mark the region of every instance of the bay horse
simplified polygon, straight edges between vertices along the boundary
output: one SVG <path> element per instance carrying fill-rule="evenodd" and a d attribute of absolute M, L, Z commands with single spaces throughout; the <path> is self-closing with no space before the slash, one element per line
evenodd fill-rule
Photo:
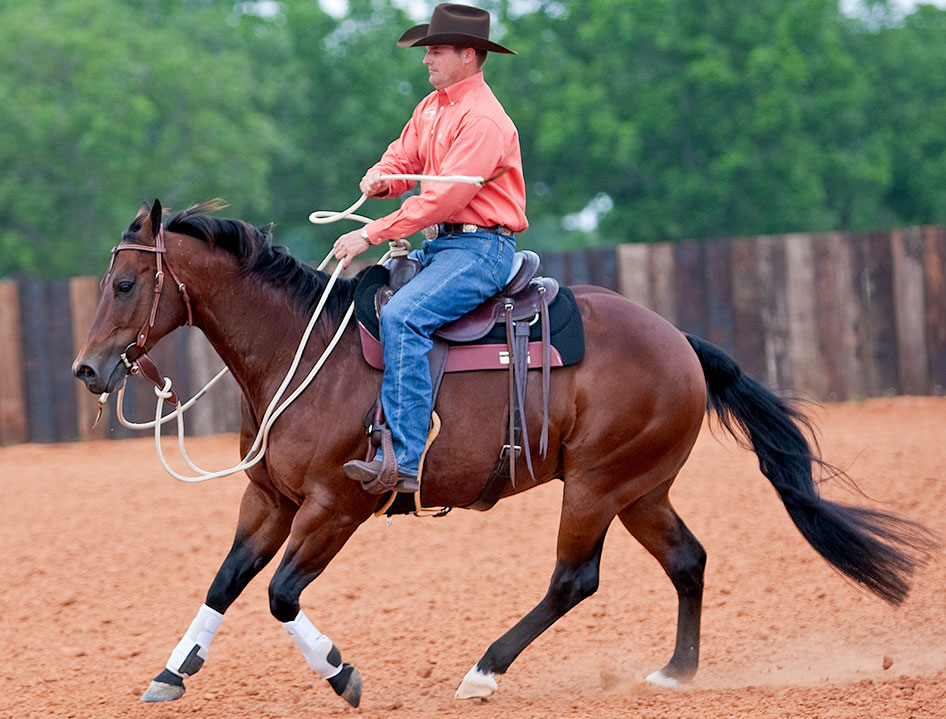
<path fill-rule="evenodd" d="M 576 285 L 573 289 L 583 320 L 586 352 L 580 363 L 552 371 L 547 454 L 532 456 L 534 477 L 521 470 L 504 498 L 556 478 L 564 485 L 555 565 L 547 592 L 535 608 L 492 644 L 461 681 L 458 698 L 487 697 L 519 654 L 565 613 L 597 590 L 603 538 L 615 517 L 659 561 L 679 596 L 676 639 L 670 662 L 646 678 L 655 685 L 674 686 L 695 676 L 698 665 L 705 551 L 674 510 L 667 493 L 693 447 L 707 411 L 717 416 L 724 428 L 758 456 L 760 470 L 772 484 L 803 537 L 838 571 L 890 603 L 900 603 L 909 592 L 909 580 L 936 541 L 920 525 L 893 514 L 829 501 L 819 496 L 815 481 L 825 468 L 803 411 L 744 374 L 726 353 L 703 339 L 684 334 L 665 319 L 608 289 Z M 327 286 L 328 276 L 293 258 L 284 248 L 273 245 L 269 229 L 207 216 L 223 207 L 217 200 L 197 205 L 167 217 L 158 201 L 143 206 L 114 250 L 89 336 L 72 369 L 94 394 L 114 391 L 125 381 L 131 363 L 178 326 L 191 323 L 202 330 L 241 388 L 241 457 L 249 451 L 265 409 L 284 376 L 314 307 Z M 357 528 L 379 508 L 379 499 L 342 473 L 344 461 L 365 455 L 363 416 L 380 392 L 381 374 L 363 360 L 358 331 L 348 326 L 317 378 L 272 426 L 266 460 L 250 467 L 233 542 L 192 624 L 142 697 L 145 701 L 173 700 L 184 695 L 184 679 L 199 671 L 225 611 L 289 539 L 269 586 L 270 613 L 286 628 L 314 671 L 354 707 L 361 699 L 362 677 L 300 609 L 300 593 L 322 572 Z M 504 372 L 466 372 L 446 375 L 436 403 L 443 429 L 424 459 L 423 506 L 459 507 L 476 500 L 504 442 L 508 393 Z M 336 281 L 312 335 L 299 374 L 319 358 L 352 300 L 358 277 Z M 530 392 L 525 419 L 534 426 L 542 418 L 537 392 Z M 166 271 L 178 287 L 159 292 Z"/>

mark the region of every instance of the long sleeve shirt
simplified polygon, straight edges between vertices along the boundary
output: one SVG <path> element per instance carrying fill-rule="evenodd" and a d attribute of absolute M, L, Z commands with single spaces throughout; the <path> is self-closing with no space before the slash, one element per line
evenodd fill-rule
<path fill-rule="evenodd" d="M 399 209 L 366 225 L 366 232 L 370 241 L 376 244 L 389 239 L 400 239 L 431 225 L 442 222 L 477 224 L 483 226 L 502 225 L 517 233 L 527 228 L 525 188 L 517 129 L 485 82 L 482 72 L 478 73 L 444 89 L 432 92 L 418 104 L 399 138 L 390 144 L 380 161 L 371 168 L 386 174 L 466 175 L 489 178 L 503 168 L 509 168 L 500 177 L 481 187 L 464 183 L 422 182 L 420 194 L 408 197 Z M 377 197 L 395 197 L 411 189 L 417 184 L 412 181 L 391 180 L 387 191 Z"/>

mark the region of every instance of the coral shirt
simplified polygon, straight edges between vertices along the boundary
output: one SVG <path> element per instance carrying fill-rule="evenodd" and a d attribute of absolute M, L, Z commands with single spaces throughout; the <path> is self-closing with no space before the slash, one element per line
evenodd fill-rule
<path fill-rule="evenodd" d="M 514 232 L 520 232 L 528 226 L 525 211 L 526 200 L 518 131 L 484 80 L 482 72 L 478 73 L 444 89 L 434 91 L 418 104 L 399 138 L 391 143 L 379 162 L 371 168 L 387 174 L 465 175 L 488 178 L 504 167 L 510 168 L 495 180 L 481 187 L 463 183 L 421 182 L 421 194 L 408 197 L 398 210 L 367 225 L 366 230 L 372 243 L 403 238 L 428 226 L 442 222 L 469 223 L 485 226 L 504 225 Z M 412 189 L 416 182 L 393 179 L 387 192 L 377 197 L 394 197 Z"/>

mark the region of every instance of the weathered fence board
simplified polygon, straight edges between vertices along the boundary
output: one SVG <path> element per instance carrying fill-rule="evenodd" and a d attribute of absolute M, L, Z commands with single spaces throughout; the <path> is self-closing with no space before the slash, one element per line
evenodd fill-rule
<path fill-rule="evenodd" d="M 676 298 L 675 287 L 677 283 L 674 274 L 674 246 L 668 242 L 655 245 L 649 245 L 652 249 L 650 266 L 651 274 L 650 296 L 651 308 L 672 323 L 678 324 L 678 308 Z"/>
<path fill-rule="evenodd" d="M 617 260 L 619 268 L 619 280 L 617 290 L 622 294 L 638 304 L 647 307 L 652 307 L 650 296 L 650 279 L 651 275 L 649 263 L 650 252 L 648 245 L 640 243 L 627 243 L 617 247 Z"/>
<path fill-rule="evenodd" d="M 731 242 L 733 345 L 728 350 L 736 357 L 746 373 L 761 380 L 764 376 L 765 368 L 766 340 L 762 312 L 762 297 L 763 289 L 758 270 L 758 244 L 745 238 Z"/>
<path fill-rule="evenodd" d="M 732 311 L 732 271 L 730 243 L 717 241 L 704 242 L 705 254 L 705 288 L 706 292 L 705 311 L 705 337 L 716 345 L 733 348 L 734 337 Z"/>
<path fill-rule="evenodd" d="M 922 394 L 926 392 L 928 369 L 926 350 L 923 275 L 923 241 L 920 227 L 907 230 L 894 232 L 891 237 L 891 252 L 893 289 L 895 298 L 894 304 L 897 345 L 897 361 L 898 373 L 896 391 L 907 394 Z"/>
<path fill-rule="evenodd" d="M 616 248 L 595 248 L 587 251 L 590 283 L 616 291 L 619 286 L 619 276 L 618 257 Z"/>
<path fill-rule="evenodd" d="M 845 373 L 843 369 L 843 349 L 842 312 L 838 300 L 840 235 L 830 234 L 816 239 L 812 245 L 812 262 L 814 273 L 814 299 L 817 310 L 817 320 L 813 327 L 821 360 L 820 371 L 824 379 L 823 397 L 837 400 L 846 395 Z"/>
<path fill-rule="evenodd" d="M 705 278 L 708 273 L 705 264 L 705 243 L 685 241 L 673 244 L 673 256 L 675 281 L 673 285 L 676 311 L 676 324 L 682 331 L 701 336 L 707 335 L 705 320 L 706 296 Z"/>
<path fill-rule="evenodd" d="M 20 325 L 20 315 L 19 292 L 17 284 L 11 281 L 0 281 L 0 369 L 0 445 L 16 444 L 28 441 L 29 431 L 26 414 L 25 379 L 23 371 L 22 343 Z"/>
<path fill-rule="evenodd" d="M 939 394 L 946 394 L 946 228 L 926 227 L 923 231 L 923 250 L 926 352 L 928 359 L 928 392 Z"/>
<path fill-rule="evenodd" d="M 871 233 L 862 238 L 866 249 L 864 297 L 868 321 L 869 342 L 870 394 L 876 396 L 895 393 L 898 379 L 897 348 L 897 337 L 895 321 L 895 303 L 893 283 L 893 268 L 890 236 L 877 233 Z"/>
<path fill-rule="evenodd" d="M 856 240 L 844 235 L 836 235 L 837 282 L 836 289 L 841 322 L 839 340 L 842 350 L 842 367 L 844 384 L 839 386 L 841 400 L 869 396 L 869 378 L 865 365 L 866 361 L 864 320 L 861 308 L 861 274 L 859 270 L 859 254 L 855 252 L 858 245 Z"/>
<path fill-rule="evenodd" d="M 804 388 L 804 392 L 816 397 L 823 397 L 827 391 L 826 379 L 819 369 L 822 363 L 821 350 L 817 331 L 816 286 L 813 241 L 812 236 L 797 234 L 784 237 L 786 277 L 786 304 L 788 333 L 789 381 L 791 387 Z"/>
<path fill-rule="evenodd" d="M 25 375 L 26 412 L 31 440 L 41 442 L 71 441 L 78 438 L 75 421 L 76 407 L 74 388 L 70 370 L 73 347 L 68 285 L 64 283 L 45 284 L 36 282 L 21 283 L 19 296 L 24 370 Z"/>

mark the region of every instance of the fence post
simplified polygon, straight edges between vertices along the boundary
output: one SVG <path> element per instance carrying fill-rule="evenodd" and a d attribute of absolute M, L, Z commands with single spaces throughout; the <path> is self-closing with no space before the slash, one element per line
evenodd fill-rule
<path fill-rule="evenodd" d="M 25 378 L 22 353 L 22 335 L 20 321 L 19 291 L 16 283 L 12 281 L 0 281 L 0 368 L 0 445 L 16 444 L 28 441 L 28 424 L 26 415 Z"/>

